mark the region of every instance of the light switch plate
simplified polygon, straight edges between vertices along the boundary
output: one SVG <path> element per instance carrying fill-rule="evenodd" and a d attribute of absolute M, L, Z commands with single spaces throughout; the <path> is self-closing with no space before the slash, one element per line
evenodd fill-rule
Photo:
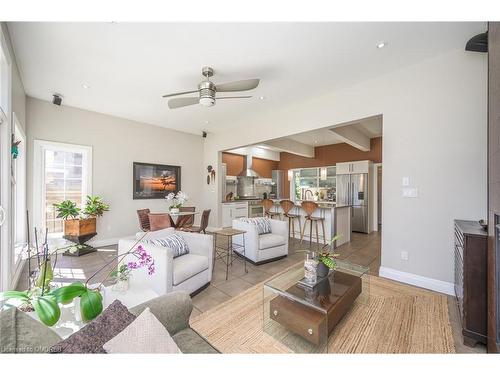
<path fill-rule="evenodd" d="M 403 177 L 402 180 L 402 186 L 409 186 L 410 184 L 410 177 Z"/>
<path fill-rule="evenodd" d="M 409 259 L 409 253 L 406 251 L 401 251 L 401 260 L 408 261 Z"/>

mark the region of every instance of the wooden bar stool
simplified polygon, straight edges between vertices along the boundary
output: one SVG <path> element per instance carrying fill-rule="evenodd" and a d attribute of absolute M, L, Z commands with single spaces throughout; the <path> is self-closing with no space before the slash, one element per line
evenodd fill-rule
<path fill-rule="evenodd" d="M 263 199 L 262 202 L 261 202 L 264 209 L 264 216 L 267 217 L 271 218 L 271 219 L 276 216 L 280 217 L 280 213 L 276 211 L 274 211 L 270 210 L 274 207 L 274 203 L 272 200 L 268 199 Z"/>
<path fill-rule="evenodd" d="M 303 229 L 301 235 L 301 242 L 302 244 L 306 226 L 308 221 L 310 222 L 310 243 L 312 247 L 313 226 L 313 222 L 315 223 L 316 235 L 317 244 L 319 249 L 319 241 L 318 222 L 321 222 L 323 235 L 323 239 L 325 239 L 325 234 L 324 217 L 313 217 L 312 215 L 317 208 L 319 207 L 317 203 L 313 201 L 303 201 L 301 204 L 302 209 L 306 212 L 305 221 Z"/>
<path fill-rule="evenodd" d="M 283 217 L 288 218 L 289 230 L 289 237 L 294 237 L 295 231 L 295 219 L 297 219 L 299 224 L 299 233 L 303 232 L 302 231 L 300 216 L 300 215 L 289 212 L 295 207 L 295 205 L 292 201 L 288 200 L 280 200 L 280 205 L 283 211 Z"/>

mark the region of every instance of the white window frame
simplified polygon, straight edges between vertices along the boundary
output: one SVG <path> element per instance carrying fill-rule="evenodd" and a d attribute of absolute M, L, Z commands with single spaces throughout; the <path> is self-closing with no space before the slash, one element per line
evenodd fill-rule
<path fill-rule="evenodd" d="M 92 195 L 92 147 L 90 146 L 65 143 L 41 140 L 34 140 L 33 179 L 33 226 L 45 230 L 44 207 L 45 209 L 45 186 L 43 178 L 45 167 L 44 150 L 54 149 L 72 152 L 77 151 L 83 153 L 84 157 L 82 161 L 82 175 L 88 177 L 82 181 L 85 181 L 84 191 L 84 195 Z M 62 234 L 51 234 L 50 237 L 55 238 L 62 237 Z"/>
<path fill-rule="evenodd" d="M 13 251 L 12 266 L 15 274 L 19 271 L 19 267 L 22 262 L 20 256 L 16 261 L 15 247 L 19 242 L 26 243 L 27 239 L 26 217 L 27 203 L 27 160 L 26 153 L 27 149 L 26 145 L 27 137 L 15 113 L 13 111 L 13 126 L 14 130 L 13 134 L 19 133 L 21 142 L 19 146 L 19 157 L 15 160 L 12 161 L 13 183 L 12 189 L 13 219 Z M 23 192 L 20 196 L 17 194 L 19 186 Z"/>
<path fill-rule="evenodd" d="M 12 122 L 11 112 L 12 100 L 12 60 L 5 35 L 0 25 L 0 51 L 5 57 L 7 65 L 6 76 L 0 78 L 7 80 L 0 86 L 5 92 L 0 92 L 0 98 L 5 97 L 5 104 L 0 99 L 0 117 L 3 117 L 3 124 L 0 124 L 0 205 L 3 209 L 5 220 L 0 227 L 0 291 L 8 289 L 12 287 L 12 280 L 13 270 L 11 265 L 13 256 L 13 232 L 11 222 L 13 216 L 11 210 L 12 206 L 11 187 L 11 156 L 10 152 L 11 146 Z M 0 68 L 0 75 L 3 73 Z"/>

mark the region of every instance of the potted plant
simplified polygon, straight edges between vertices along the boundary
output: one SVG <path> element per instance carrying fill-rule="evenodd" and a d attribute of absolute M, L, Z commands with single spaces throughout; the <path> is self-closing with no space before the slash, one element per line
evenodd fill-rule
<path fill-rule="evenodd" d="M 318 262 L 317 275 L 318 278 L 322 278 L 327 276 L 330 270 L 335 270 L 337 266 L 336 259 L 340 255 L 331 251 L 332 244 L 342 236 L 336 235 L 324 245 L 320 251 L 315 251 L 315 256 Z"/>
<path fill-rule="evenodd" d="M 174 215 L 179 213 L 179 209 L 184 203 L 188 201 L 188 195 L 184 193 L 180 190 L 177 194 L 171 193 L 168 194 L 165 198 L 169 206 L 169 210 L 171 214 L 175 214 Z"/>
<path fill-rule="evenodd" d="M 61 314 L 61 305 L 71 303 L 75 298 L 79 298 L 79 310 L 81 317 L 84 321 L 90 321 L 97 317 L 103 310 L 103 298 L 100 291 L 108 278 L 96 285 L 91 285 L 90 281 L 102 271 L 112 269 L 129 254 L 138 260 L 127 263 L 127 267 L 131 270 L 135 268 L 147 267 L 149 276 L 155 272 L 154 259 L 146 252 L 142 246 L 137 244 L 142 240 L 143 236 L 126 252 L 116 256 L 109 260 L 100 268 L 83 282 L 75 282 L 71 284 L 59 287 L 51 283 L 56 270 L 57 254 L 63 252 L 76 250 L 79 245 L 73 245 L 60 248 L 50 252 L 46 237 L 43 244 L 39 247 L 37 241 L 35 247 L 27 246 L 27 261 L 30 265 L 33 259 L 38 265 L 36 271 L 28 274 L 28 290 L 22 291 L 7 291 L 0 294 L 0 300 L 12 304 L 22 311 L 28 313 L 34 312 L 43 324 L 53 327 L 58 321 Z M 53 265 L 51 259 L 55 259 Z M 111 276 L 114 272 L 107 274 Z"/>
<path fill-rule="evenodd" d="M 66 200 L 58 204 L 54 204 L 57 212 L 57 217 L 64 219 L 64 237 L 69 240 L 82 245 L 97 234 L 96 229 L 96 218 L 102 216 L 104 212 L 109 210 L 109 205 L 105 204 L 100 196 L 87 196 L 86 203 L 83 212 L 72 200 Z M 79 256 L 93 251 L 95 250 L 91 247 L 87 245 L 80 248 L 79 251 L 73 254 Z"/>

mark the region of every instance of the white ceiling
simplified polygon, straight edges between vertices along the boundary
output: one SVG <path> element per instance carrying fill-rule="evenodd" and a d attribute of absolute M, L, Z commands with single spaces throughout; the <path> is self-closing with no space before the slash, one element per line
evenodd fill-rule
<path fill-rule="evenodd" d="M 326 145 L 345 142 L 338 137 L 329 129 L 340 126 L 352 126 L 368 137 L 373 138 L 382 136 L 382 119 L 381 115 L 376 117 L 372 117 L 345 124 L 340 124 L 326 128 L 319 129 L 285 137 L 301 143 L 316 147 Z"/>
<path fill-rule="evenodd" d="M 472 36 L 486 30 L 485 22 L 469 23 L 190 23 L 9 23 L 9 29 L 27 95 L 49 101 L 53 92 L 60 92 L 64 97 L 63 104 L 184 131 L 199 134 L 204 130 L 215 132 L 231 129 L 233 121 L 244 115 L 275 108 L 303 96 L 311 96 L 373 77 L 453 49 L 463 49 L 467 40 Z M 254 98 L 220 102 L 214 107 L 207 108 L 199 105 L 172 110 L 168 109 L 163 94 L 194 89 L 202 78 L 200 71 L 205 64 L 214 67 L 216 74 L 212 79 L 217 83 L 250 78 L 261 78 L 261 85 L 250 93 Z M 377 49 L 375 45 L 381 41 L 389 42 L 386 48 Z M 83 89 L 82 84 L 90 85 L 90 89 Z"/>

